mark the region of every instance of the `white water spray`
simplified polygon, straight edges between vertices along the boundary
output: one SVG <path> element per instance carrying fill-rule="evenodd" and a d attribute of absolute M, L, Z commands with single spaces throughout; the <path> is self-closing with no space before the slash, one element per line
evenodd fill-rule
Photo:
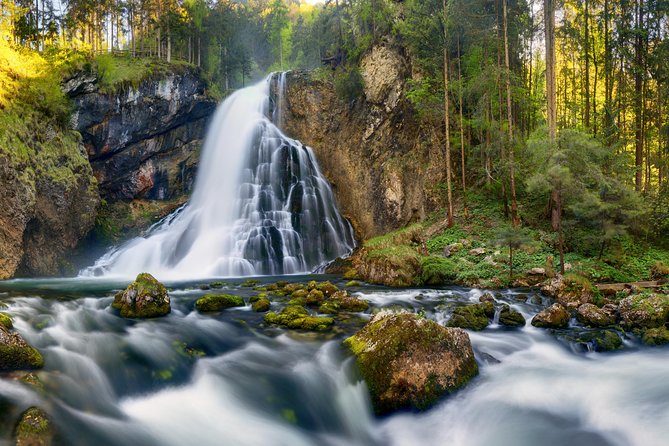
<path fill-rule="evenodd" d="M 309 272 L 328 261 L 351 252 L 355 244 L 351 226 L 338 212 L 331 188 L 321 173 L 311 149 L 283 134 L 268 116 L 280 124 L 286 75 L 275 75 L 258 84 L 235 92 L 218 107 L 207 135 L 192 197 L 187 206 L 179 210 L 145 238 L 139 237 L 109 252 L 90 267 L 81 272 L 82 276 L 132 277 L 143 271 L 148 271 L 164 280 L 205 277 L 290 274 Z M 276 102 L 270 99 L 270 86 L 274 78 L 278 82 Z"/>

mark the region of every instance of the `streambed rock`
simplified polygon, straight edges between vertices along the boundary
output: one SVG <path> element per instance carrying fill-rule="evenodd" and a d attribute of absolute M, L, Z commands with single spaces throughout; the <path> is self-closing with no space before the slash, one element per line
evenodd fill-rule
<path fill-rule="evenodd" d="M 587 326 L 594 327 L 603 327 L 613 325 L 616 323 L 616 311 L 617 309 L 615 305 L 608 304 L 601 308 L 601 309 L 595 305 L 587 303 L 589 304 L 584 304 L 579 307 L 576 314 L 576 318 L 582 323 Z"/>
<path fill-rule="evenodd" d="M 3 325 L 0 325 L 0 370 L 26 370 L 42 368 L 44 363 L 43 358 L 39 351 L 27 343 L 20 334 L 11 331 Z"/>
<path fill-rule="evenodd" d="M 495 310 L 492 302 L 487 301 L 481 303 L 455 308 L 452 315 L 451 319 L 448 321 L 447 326 L 468 329 L 478 331 L 485 329 L 489 325 L 491 317 L 494 317 Z"/>
<path fill-rule="evenodd" d="M 264 318 L 265 322 L 269 324 L 282 326 L 293 329 L 299 329 L 315 331 L 322 331 L 329 330 L 334 324 L 334 319 L 327 317 L 321 317 L 311 316 L 307 310 L 303 307 L 298 305 L 289 305 L 282 310 L 281 313 L 270 312 L 266 314 Z"/>
<path fill-rule="evenodd" d="M 136 280 L 132 283 L 124 290 L 117 293 L 111 307 L 120 310 L 120 316 L 127 318 L 151 318 L 164 316 L 170 313 L 171 310 L 170 299 L 165 286 L 156 279 L 150 274 L 146 273 L 142 273 L 137 276 Z"/>
<path fill-rule="evenodd" d="M 368 385 L 375 411 L 379 414 L 387 413 L 400 409 L 411 409 L 426 410 L 442 397 L 462 387 L 472 378 L 478 374 L 478 368 L 468 335 L 464 330 L 457 328 L 446 328 L 433 321 L 408 313 L 379 312 L 359 332 L 345 340 L 345 344 L 355 356 L 362 376 Z"/>
<path fill-rule="evenodd" d="M 241 307 L 245 305 L 243 298 L 239 296 L 224 294 L 207 294 L 195 302 L 195 306 L 199 312 L 215 312 L 234 307 Z"/>
<path fill-rule="evenodd" d="M 54 433 L 52 425 L 47 415 L 42 409 L 35 407 L 31 407 L 23 413 L 15 428 L 14 432 L 15 442 L 16 446 L 48 446 L 53 443 Z"/>
<path fill-rule="evenodd" d="M 646 328 L 659 328 L 665 325 L 669 318 L 669 296 L 657 294 L 637 294 L 629 297 L 622 300 L 619 306 L 620 317 L 621 319 L 620 325 L 627 329 Z"/>
<path fill-rule="evenodd" d="M 513 309 L 508 305 L 505 304 L 502 308 L 500 312 L 499 319 L 499 324 L 509 327 L 524 327 L 526 323 L 524 316 L 518 311 Z"/>
<path fill-rule="evenodd" d="M 531 322 L 533 326 L 541 328 L 565 328 L 569 325 L 570 315 L 568 311 L 559 303 L 554 304 L 535 315 Z"/>

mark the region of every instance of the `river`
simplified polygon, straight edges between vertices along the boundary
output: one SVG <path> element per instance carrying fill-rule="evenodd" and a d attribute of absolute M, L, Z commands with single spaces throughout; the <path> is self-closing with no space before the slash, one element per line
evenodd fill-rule
<path fill-rule="evenodd" d="M 373 413 L 365 384 L 359 380 L 353 360 L 341 346 L 341 341 L 360 327 L 377 308 L 409 309 L 444 324 L 455 306 L 478 301 L 481 290 L 459 288 L 394 290 L 370 286 L 355 287 L 350 290 L 372 304 L 367 314 L 353 315 L 329 334 L 304 333 L 263 326 L 261 315 L 245 307 L 205 316 L 193 310 L 194 300 L 208 292 L 196 288 L 197 283 L 169 283 L 173 311 L 165 318 L 138 321 L 120 318 L 110 307 L 114 292 L 123 286 L 107 279 L 75 279 L 0 281 L 0 299 L 18 331 L 45 355 L 45 368 L 37 373 L 46 390 L 38 392 L 6 376 L 0 379 L 0 408 L 5 408 L 0 428 L 0 444 L 10 444 L 13 421 L 31 404 L 44 408 L 56 425 L 58 445 L 448 445 L 571 446 L 665 445 L 669 435 L 669 357 L 667 348 L 646 348 L 630 337 L 621 351 L 605 353 L 591 352 L 588 344 L 568 342 L 568 332 L 551 332 L 530 326 L 514 331 L 494 324 L 481 332 L 469 332 L 481 373 L 465 388 L 424 413 L 400 413 L 378 419 Z M 534 290 L 509 290 L 495 294 L 498 304 L 506 302 L 529 319 L 549 302 L 546 298 L 536 299 Z M 228 280 L 224 290 L 247 297 L 257 292 L 240 286 L 242 279 Z M 286 280 L 305 281 L 315 276 L 289 276 Z M 264 282 L 276 281 L 277 277 L 260 279 Z"/>

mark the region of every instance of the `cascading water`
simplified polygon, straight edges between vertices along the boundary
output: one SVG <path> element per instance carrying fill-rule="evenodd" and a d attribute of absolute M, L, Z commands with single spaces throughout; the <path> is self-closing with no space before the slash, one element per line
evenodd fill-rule
<path fill-rule="evenodd" d="M 189 204 L 156 228 L 145 238 L 137 238 L 109 252 L 90 267 L 81 272 L 82 276 L 108 276 L 131 277 L 142 271 L 149 271 L 164 280 L 202 277 L 291 274 L 311 271 L 330 260 L 348 253 L 354 248 L 355 242 L 351 226 L 338 212 L 332 190 L 320 171 L 312 150 L 282 133 L 280 128 L 286 77 L 285 73 L 271 76 L 259 84 L 237 91 L 219 106 L 207 135 L 193 194 Z M 273 102 L 270 97 L 271 82 L 277 82 L 277 95 Z"/>

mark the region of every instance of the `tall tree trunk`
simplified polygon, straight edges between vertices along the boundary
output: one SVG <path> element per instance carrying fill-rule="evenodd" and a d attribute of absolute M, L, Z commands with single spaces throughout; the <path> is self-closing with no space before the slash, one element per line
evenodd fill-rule
<path fill-rule="evenodd" d="M 515 175 L 515 157 L 512 107 L 511 84 L 511 72 L 509 58 L 508 28 L 507 7 L 507 0 L 502 0 L 503 4 L 503 17 L 504 39 L 506 78 L 505 76 L 506 88 L 507 117 L 509 149 L 508 151 L 509 159 L 510 185 L 511 198 L 512 200 L 511 207 L 511 213 L 512 223 L 515 227 L 520 224 L 518 213 L 516 194 Z"/>
<path fill-rule="evenodd" d="M 613 129 L 612 78 L 612 60 L 610 36 L 609 27 L 610 29 L 610 13 L 609 0 L 604 0 L 604 44 L 605 50 L 604 54 L 605 88 L 605 102 L 604 109 L 605 115 L 604 119 L 605 131 L 605 141 L 608 146 L 612 144 L 611 137 Z"/>
<path fill-rule="evenodd" d="M 585 112 L 584 121 L 586 128 L 590 128 L 590 86 L 590 35 L 589 24 L 590 20 L 589 15 L 589 0 L 584 0 L 584 16 L 585 44 L 584 48 L 585 66 Z"/>
<path fill-rule="evenodd" d="M 463 87 L 461 65 L 460 41 L 458 37 L 458 70 L 459 92 L 459 121 L 460 131 L 461 153 L 461 174 L 463 197 L 463 213 L 465 218 L 469 218 L 469 213 L 467 203 L 466 171 L 465 152 L 465 139 L 464 134 L 463 111 Z"/>
<path fill-rule="evenodd" d="M 644 147 L 643 142 L 643 81 L 644 77 L 643 32 L 643 0 L 637 0 L 637 17 L 635 43 L 635 67 L 634 71 L 635 87 L 635 167 L 636 171 L 635 180 L 635 187 L 637 192 L 641 192 L 643 184 L 643 151 Z"/>
<path fill-rule="evenodd" d="M 443 11 L 444 45 L 443 51 L 444 75 L 444 108 L 445 140 L 446 171 L 447 177 L 447 199 L 448 213 L 447 218 L 449 227 L 453 226 L 454 222 L 454 209 L 452 197 L 452 172 L 450 150 L 450 124 L 449 119 L 450 115 L 449 110 L 449 73 L 448 50 L 447 44 L 448 40 L 447 22 L 447 0 L 443 0 Z"/>

